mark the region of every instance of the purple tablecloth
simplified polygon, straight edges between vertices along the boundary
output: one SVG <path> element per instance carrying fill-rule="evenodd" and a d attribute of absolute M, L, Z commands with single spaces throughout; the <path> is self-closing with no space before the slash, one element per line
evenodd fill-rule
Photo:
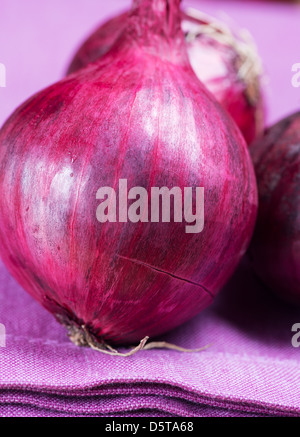
<path fill-rule="evenodd" d="M 265 291 L 253 277 L 245 260 L 235 275 L 211 307 L 188 323 L 163 338 L 169 341 L 190 348 L 200 347 L 212 343 L 206 351 L 188 354 L 169 350 L 156 350 L 144 351 L 128 358 L 106 356 L 90 349 L 76 347 L 69 341 L 63 328 L 19 287 L 1 265 L 0 269 L 0 320 L 6 327 L 6 348 L 0 348 L 0 415 L 55 415 L 113 415 L 158 414 L 188 416 L 300 415 L 300 349 L 292 347 L 291 326 L 299 320 L 299 310 L 284 304 Z"/>
<path fill-rule="evenodd" d="M 230 416 L 289 415 L 300 416 L 300 349 L 292 345 L 292 326 L 300 321 L 300 310 L 280 301 L 265 290 L 253 276 L 245 259 L 236 274 L 218 297 L 213 305 L 187 324 L 161 338 L 185 347 L 196 348 L 212 343 L 209 349 L 202 352 L 188 354 L 166 350 L 143 351 L 129 358 L 109 357 L 89 349 L 76 347 L 69 341 L 63 328 L 42 308 L 16 284 L 0 263 L 0 323 L 6 327 L 6 347 L 0 347 L 0 416 L 186 416 Z M 13 109 L 28 96 L 62 76 L 72 52 L 81 39 L 100 21 L 128 5 L 129 1 L 113 0 L 100 5 L 99 0 L 80 1 L 62 0 L 49 2 L 12 0 L 2 0 L 0 20 L 0 62 L 7 67 L 7 87 L 0 89 L 0 125 Z M 255 2 L 202 1 L 201 6 L 204 11 L 224 18 L 223 10 L 242 26 L 248 27 L 256 39 L 260 53 L 264 60 L 268 81 L 266 92 L 269 110 L 268 123 L 274 121 L 299 107 L 300 89 L 291 86 L 292 65 L 300 61 L 298 48 L 300 8 L 296 6 L 272 5 Z M 200 1 L 185 1 L 184 5 L 199 6 Z M 0 324 L 0 346 L 3 341 Z"/>

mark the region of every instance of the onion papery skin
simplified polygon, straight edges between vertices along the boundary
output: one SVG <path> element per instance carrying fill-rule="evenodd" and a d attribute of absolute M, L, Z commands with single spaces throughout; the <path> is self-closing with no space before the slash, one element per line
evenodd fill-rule
<path fill-rule="evenodd" d="M 189 58 L 192 67 L 197 76 L 233 118 L 242 132 L 248 145 L 263 132 L 265 124 L 265 104 L 261 84 L 260 84 L 262 72 L 261 62 L 249 34 L 244 41 L 241 36 L 235 35 L 226 27 L 214 19 L 198 11 L 188 10 L 182 13 L 182 27 L 184 31 Z M 75 55 L 68 69 L 68 73 L 72 73 L 103 56 L 109 50 L 125 27 L 128 13 L 124 13 L 109 20 L 102 25 L 84 42 Z"/>
<path fill-rule="evenodd" d="M 113 344 L 127 344 L 139 341 L 146 336 L 157 336 L 187 321 L 209 305 L 234 271 L 250 242 L 257 214 L 257 190 L 253 166 L 244 139 L 236 125 L 194 74 L 189 64 L 180 25 L 179 0 L 136 0 L 127 21 L 126 31 L 104 57 L 35 95 L 21 106 L 5 124 L 0 133 L 0 253 L 8 269 L 21 285 L 60 321 L 69 326 L 85 326 L 96 339 Z M 205 229 L 199 234 L 185 234 L 185 223 L 99 223 L 95 215 L 99 202 L 95 196 L 100 187 L 117 188 L 120 179 L 127 179 L 128 188 L 139 186 L 150 192 L 150 187 L 205 187 Z"/>
<path fill-rule="evenodd" d="M 250 148 L 254 163 L 258 182 L 259 198 L 259 205 L 258 220 L 253 239 L 249 252 L 256 272 L 266 285 L 285 300 L 300 304 L 300 112 L 297 112 L 267 129 L 263 137 L 256 141 Z"/>

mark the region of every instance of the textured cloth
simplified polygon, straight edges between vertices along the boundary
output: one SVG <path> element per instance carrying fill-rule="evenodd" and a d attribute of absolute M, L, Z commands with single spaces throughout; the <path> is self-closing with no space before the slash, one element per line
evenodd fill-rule
<path fill-rule="evenodd" d="M 300 310 L 284 303 L 266 291 L 253 276 L 245 260 L 212 306 L 188 323 L 160 339 L 194 349 L 211 343 L 210 348 L 202 352 L 188 354 L 166 350 L 143 351 L 129 358 L 109 357 L 89 349 L 77 347 L 70 342 L 63 327 L 16 284 L 0 263 L 0 323 L 6 327 L 6 347 L 0 347 L 0 416 L 103 416 L 107 417 L 174 416 L 192 417 L 197 416 L 300 416 L 300 349 L 292 346 L 292 326 L 300 321 Z M 113 0 L 99 4 L 99 0 L 89 0 L 88 5 L 80 0 L 54 0 L 50 2 L 11 0 L 1 0 L 0 29 L 0 63 L 5 64 L 7 71 L 7 88 L 0 88 L 0 125 L 15 107 L 33 93 L 60 78 L 75 47 L 101 20 L 114 14 L 129 5 L 129 0 Z M 249 29 L 254 36 L 264 63 L 269 81 L 267 86 L 268 122 L 273 122 L 299 107 L 299 90 L 291 86 L 291 66 L 299 61 L 299 7 L 269 2 L 187 1 L 182 4 L 201 7 L 204 11 L 227 20 L 229 14 L 236 23 Z M 0 328 L 0 346 L 3 341 Z"/>
<path fill-rule="evenodd" d="M 63 327 L 56 322 L 53 317 L 20 288 L 2 265 L 0 272 L 0 321 L 6 328 L 6 347 L 0 348 L 0 415 L 5 416 L 66 416 L 79 415 L 98 416 L 158 415 L 191 417 L 200 416 L 221 416 L 300 415 L 300 358 L 299 349 L 292 346 L 291 326 L 299 320 L 299 310 L 282 302 L 268 293 L 254 278 L 245 259 L 239 269 L 212 306 L 191 321 L 172 332 L 160 338 L 185 347 L 194 348 L 211 344 L 208 350 L 195 353 L 184 353 L 168 350 L 152 350 L 140 352 L 129 358 L 107 356 L 87 348 L 79 348 L 70 342 Z"/>

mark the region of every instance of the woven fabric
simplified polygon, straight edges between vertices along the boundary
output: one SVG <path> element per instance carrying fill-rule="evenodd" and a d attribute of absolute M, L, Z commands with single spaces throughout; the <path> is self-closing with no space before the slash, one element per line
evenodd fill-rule
<path fill-rule="evenodd" d="M 207 350 L 195 353 L 184 353 L 168 350 L 152 350 L 140 352 L 129 358 L 107 356 L 87 348 L 80 348 L 70 342 L 63 327 L 58 324 L 51 315 L 22 290 L 1 264 L 0 272 L 0 321 L 6 328 L 6 347 L 0 348 L 0 415 L 70 416 L 105 416 L 142 414 L 191 417 L 204 416 L 246 416 L 250 415 L 300 416 L 300 358 L 299 349 L 292 346 L 291 326 L 299 320 L 299 311 L 275 298 L 262 288 L 253 276 L 245 259 L 237 272 L 212 306 L 191 321 L 171 333 L 160 338 L 185 347 L 194 348 L 212 344 Z"/>

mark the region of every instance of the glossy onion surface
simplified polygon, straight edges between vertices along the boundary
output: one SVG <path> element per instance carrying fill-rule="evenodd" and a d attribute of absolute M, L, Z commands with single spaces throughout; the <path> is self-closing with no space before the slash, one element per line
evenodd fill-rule
<path fill-rule="evenodd" d="M 251 146 L 251 151 L 255 165 L 259 192 L 259 208 L 258 221 L 250 252 L 256 272 L 269 287 L 285 299 L 294 302 L 300 303 L 300 111 L 282 120 L 272 127 L 266 130 L 265 135 Z"/>
<path fill-rule="evenodd" d="M 180 23 L 179 0 L 136 0 L 128 17 L 125 32 L 108 53 L 96 62 L 38 93 L 16 110 L 0 131 L 0 252 L 10 272 L 29 293 L 70 329 L 84 327 L 99 340 L 117 344 L 135 342 L 146 336 L 158 335 L 186 321 L 207 307 L 233 272 L 248 246 L 254 226 L 257 209 L 257 192 L 254 172 L 245 141 L 236 125 L 194 74 L 189 64 Z M 127 179 L 128 188 L 143 187 L 150 193 L 151 187 L 193 187 L 205 187 L 205 223 L 203 232 L 191 234 L 185 232 L 186 223 L 118 222 L 98 223 L 96 211 L 100 201 L 95 197 L 100 187 L 113 187 L 117 192 L 120 179 Z"/>

